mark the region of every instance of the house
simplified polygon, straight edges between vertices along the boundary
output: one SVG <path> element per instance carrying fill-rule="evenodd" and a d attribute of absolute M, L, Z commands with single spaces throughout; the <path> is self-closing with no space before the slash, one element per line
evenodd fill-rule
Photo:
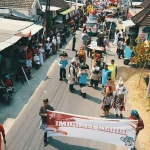
<path fill-rule="evenodd" d="M 70 7 L 66 1 L 62 0 L 50 0 L 50 5 L 54 7 L 60 8 L 61 9 L 57 10 L 57 13 L 55 19 L 56 22 L 61 21 L 62 22 L 63 21 L 64 22 L 70 18 L 70 17 L 74 15 L 74 13 L 75 13 L 73 8 Z M 46 5 L 46 1 L 44 0 L 40 0 L 40 4 L 42 5 Z"/>
<path fill-rule="evenodd" d="M 41 4 L 40 6 L 39 0 L 1 0 L 0 3 L 0 7 L 4 8 L 8 8 L 9 9 L 12 16 L 14 16 L 22 18 L 26 18 L 30 19 L 37 15 L 37 10 L 40 9 L 41 9 Z"/>
<path fill-rule="evenodd" d="M 144 28 L 146 27 L 150 27 L 150 1 L 149 0 L 145 0 L 141 5 L 146 8 L 144 8 L 144 9 L 131 18 L 131 19 L 135 25 L 139 27 L 139 31 L 138 35 L 145 34 L 146 39 L 148 34 L 149 33 L 144 33 Z"/>

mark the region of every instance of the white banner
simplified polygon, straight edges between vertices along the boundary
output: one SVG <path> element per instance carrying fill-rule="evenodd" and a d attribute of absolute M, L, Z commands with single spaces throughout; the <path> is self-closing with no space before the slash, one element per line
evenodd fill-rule
<path fill-rule="evenodd" d="M 97 118 L 74 115 L 60 112 L 52 111 L 54 112 L 48 111 L 48 119 L 47 132 L 48 137 L 51 136 L 58 136 L 75 137 L 87 139 L 89 139 L 106 143 L 114 144 L 115 145 L 133 148 L 134 147 L 136 132 L 135 130 L 137 121 L 129 120 L 120 119 L 122 120 L 116 119 L 109 119 Z"/>

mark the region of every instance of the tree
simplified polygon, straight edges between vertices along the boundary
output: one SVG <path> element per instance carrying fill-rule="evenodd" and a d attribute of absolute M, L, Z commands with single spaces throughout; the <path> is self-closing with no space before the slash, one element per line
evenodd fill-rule
<path fill-rule="evenodd" d="M 148 61 L 150 61 L 150 41 L 146 41 L 139 38 L 141 37 L 137 37 L 136 40 L 137 46 L 133 47 L 135 46 L 130 46 L 130 47 L 133 51 L 135 55 L 135 59 L 134 59 L 136 64 L 138 65 L 136 66 L 143 67 L 145 63 L 145 68 L 148 64 Z"/>

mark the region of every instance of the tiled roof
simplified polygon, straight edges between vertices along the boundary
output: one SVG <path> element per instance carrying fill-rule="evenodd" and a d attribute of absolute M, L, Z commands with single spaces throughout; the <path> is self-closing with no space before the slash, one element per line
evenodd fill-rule
<path fill-rule="evenodd" d="M 34 1 L 35 0 L 0 0 L 0 7 L 5 7 L 20 8 L 31 8 Z"/>
<path fill-rule="evenodd" d="M 142 7 L 145 8 L 150 5 L 150 0 L 144 0 L 141 4 Z"/>
<path fill-rule="evenodd" d="M 66 2 L 63 0 L 50 0 L 50 5 L 52 6 L 59 7 L 62 9 L 58 10 L 60 12 L 65 10 L 69 8 L 70 8 L 70 7 L 67 2 Z M 39 0 L 41 4 L 42 5 L 46 5 L 46 0 Z"/>
<path fill-rule="evenodd" d="M 134 23 L 141 26 L 150 26 L 150 7 L 149 9 L 150 6 L 150 5 L 145 8 L 140 12 L 131 18 Z"/>

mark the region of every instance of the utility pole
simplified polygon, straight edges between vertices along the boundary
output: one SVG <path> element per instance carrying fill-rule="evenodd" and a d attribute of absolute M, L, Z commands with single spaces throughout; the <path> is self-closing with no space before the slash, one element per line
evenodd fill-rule
<path fill-rule="evenodd" d="M 49 35 L 49 31 L 50 23 L 50 0 L 46 0 L 46 8 L 45 12 L 46 24 L 46 39 Z"/>

